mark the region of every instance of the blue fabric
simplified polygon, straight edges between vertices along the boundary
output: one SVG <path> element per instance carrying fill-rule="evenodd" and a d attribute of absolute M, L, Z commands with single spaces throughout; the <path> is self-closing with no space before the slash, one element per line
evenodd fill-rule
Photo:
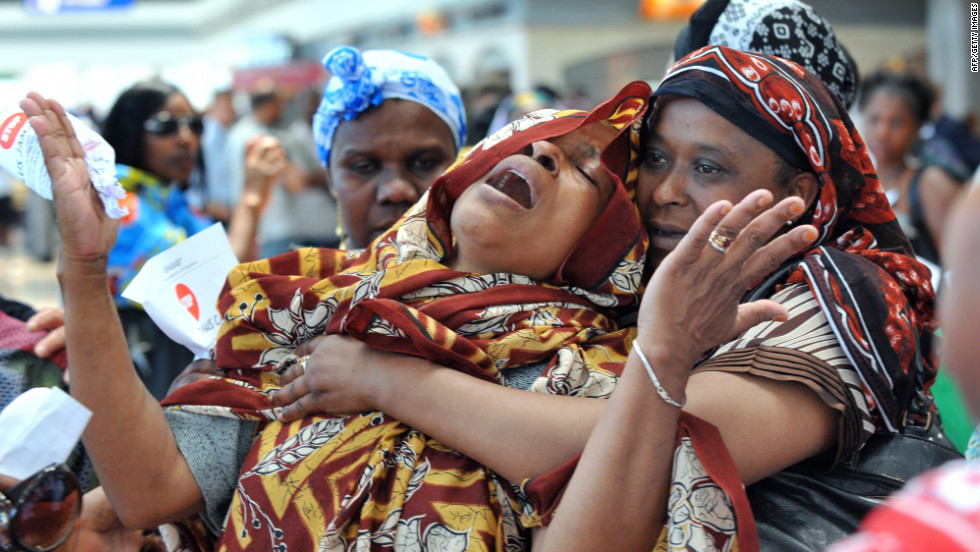
<path fill-rule="evenodd" d="M 413 101 L 429 108 L 445 122 L 452 132 L 457 150 L 463 145 L 466 135 L 465 113 L 459 89 L 440 66 L 426 57 L 393 50 L 371 50 L 363 52 L 353 46 L 340 46 L 329 52 L 321 61 L 332 75 L 325 87 L 322 100 L 313 120 L 314 135 L 321 163 L 327 169 L 334 134 L 340 122 L 352 120 L 370 107 L 379 105 L 386 99 L 395 98 Z"/>

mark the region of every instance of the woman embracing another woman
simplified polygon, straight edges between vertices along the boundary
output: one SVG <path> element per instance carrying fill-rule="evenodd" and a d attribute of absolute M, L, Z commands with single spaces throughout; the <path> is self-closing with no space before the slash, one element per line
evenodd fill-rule
<path fill-rule="evenodd" d="M 864 146 L 845 110 L 823 83 L 796 64 L 765 55 L 708 45 L 688 55 L 671 68 L 655 92 L 636 197 L 652 240 L 648 259 L 654 271 L 639 313 L 636 339 L 621 380 L 580 459 L 563 470 L 574 473 L 536 550 L 596 550 L 614 543 L 618 550 L 816 550 L 854 530 L 865 512 L 913 475 L 957 454 L 936 444 L 936 456 L 910 454 L 883 470 L 874 484 L 858 487 L 860 469 L 880 447 L 910 432 L 928 433 L 932 419 L 927 389 L 936 371 L 928 337 L 934 328 L 933 293 L 927 269 L 916 260 L 879 183 Z M 750 224 L 737 207 L 722 218 L 716 208 L 750 200 L 766 203 L 789 196 L 798 196 L 794 215 L 777 240 L 752 253 L 779 226 Z M 780 258 L 769 249 L 801 228 L 814 240 L 778 271 Z M 747 321 L 746 314 L 761 307 L 776 309 L 779 323 Z M 529 485 L 554 486 L 562 470 Z M 705 226 L 704 219 L 720 221 L 717 227 Z"/>

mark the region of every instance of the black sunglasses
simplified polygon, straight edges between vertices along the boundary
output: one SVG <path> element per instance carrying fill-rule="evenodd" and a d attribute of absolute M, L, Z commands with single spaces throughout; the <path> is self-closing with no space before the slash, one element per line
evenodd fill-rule
<path fill-rule="evenodd" d="M 200 115 L 189 115 L 179 118 L 168 112 L 164 111 L 158 113 L 144 121 L 144 129 L 153 134 L 159 136 L 170 136 L 178 133 L 181 128 L 186 128 L 199 137 L 203 131 L 203 121 Z"/>
<path fill-rule="evenodd" d="M 4 493 L 0 491 L 0 551 L 12 551 L 41 552 L 51 550 L 62 544 L 68 537 L 81 513 L 82 499 L 80 486 L 74 474 L 63 465 L 52 464 L 22 481 Z"/>

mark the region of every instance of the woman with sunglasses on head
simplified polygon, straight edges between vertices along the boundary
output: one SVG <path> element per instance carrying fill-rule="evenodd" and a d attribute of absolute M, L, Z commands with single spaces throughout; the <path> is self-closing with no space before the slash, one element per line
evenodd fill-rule
<path fill-rule="evenodd" d="M 118 97 L 101 127 L 101 134 L 115 151 L 118 179 L 128 193 L 121 203 L 130 211 L 120 222 L 119 238 L 108 259 L 110 286 L 129 338 L 132 355 L 154 397 L 162 398 L 174 376 L 191 361 L 192 355 L 184 346 L 175 343 L 159 330 L 139 306 L 123 298 L 121 294 L 138 272 L 146 260 L 213 224 L 214 220 L 190 205 L 184 191 L 199 161 L 202 120 L 183 93 L 171 84 L 156 79 L 135 83 Z M 271 179 L 281 167 L 283 153 L 277 143 L 264 141 L 251 150 L 247 159 L 247 193 L 254 192 L 261 197 L 267 190 Z M 241 260 L 247 260 L 254 249 L 254 227 L 244 233 L 233 227 L 229 231 L 233 249 Z"/>

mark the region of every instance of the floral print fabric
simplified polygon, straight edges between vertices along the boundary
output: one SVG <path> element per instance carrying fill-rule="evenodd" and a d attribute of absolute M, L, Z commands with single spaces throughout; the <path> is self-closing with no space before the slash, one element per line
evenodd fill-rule
<path fill-rule="evenodd" d="M 644 83 L 634 83 L 591 113 L 573 111 L 533 116 L 506 129 L 492 141 L 475 147 L 434 184 L 432 190 L 389 231 L 362 252 L 307 249 L 240 266 L 232 272 L 218 307 L 224 317 L 215 358 L 228 377 L 200 381 L 177 390 L 165 403 L 190 412 L 258 420 L 265 422 L 245 462 L 220 546 L 222 550 L 266 549 L 331 550 L 522 550 L 527 543 L 517 515 L 530 501 L 496 474 L 432 438 L 377 411 L 347 417 L 311 416 L 289 424 L 277 422 L 267 396 L 278 387 L 277 368 L 299 345 L 319 334 L 347 334 L 377 348 L 423 357 L 487 381 L 502 383 L 501 368 L 544 362 L 548 365 L 532 391 L 602 398 L 611 393 L 627 355 L 630 331 L 616 328 L 616 312 L 635 307 L 646 244 L 632 199 L 638 124 L 650 91 Z M 452 271 L 441 262 L 451 254 L 452 238 L 447 225 L 455 198 L 489 168 L 536 140 L 548 139 L 601 119 L 622 131 L 601 157 L 619 184 L 608 207 L 550 284 L 511 274 L 474 274 Z M 596 239 L 603 251 L 594 253 Z"/>

